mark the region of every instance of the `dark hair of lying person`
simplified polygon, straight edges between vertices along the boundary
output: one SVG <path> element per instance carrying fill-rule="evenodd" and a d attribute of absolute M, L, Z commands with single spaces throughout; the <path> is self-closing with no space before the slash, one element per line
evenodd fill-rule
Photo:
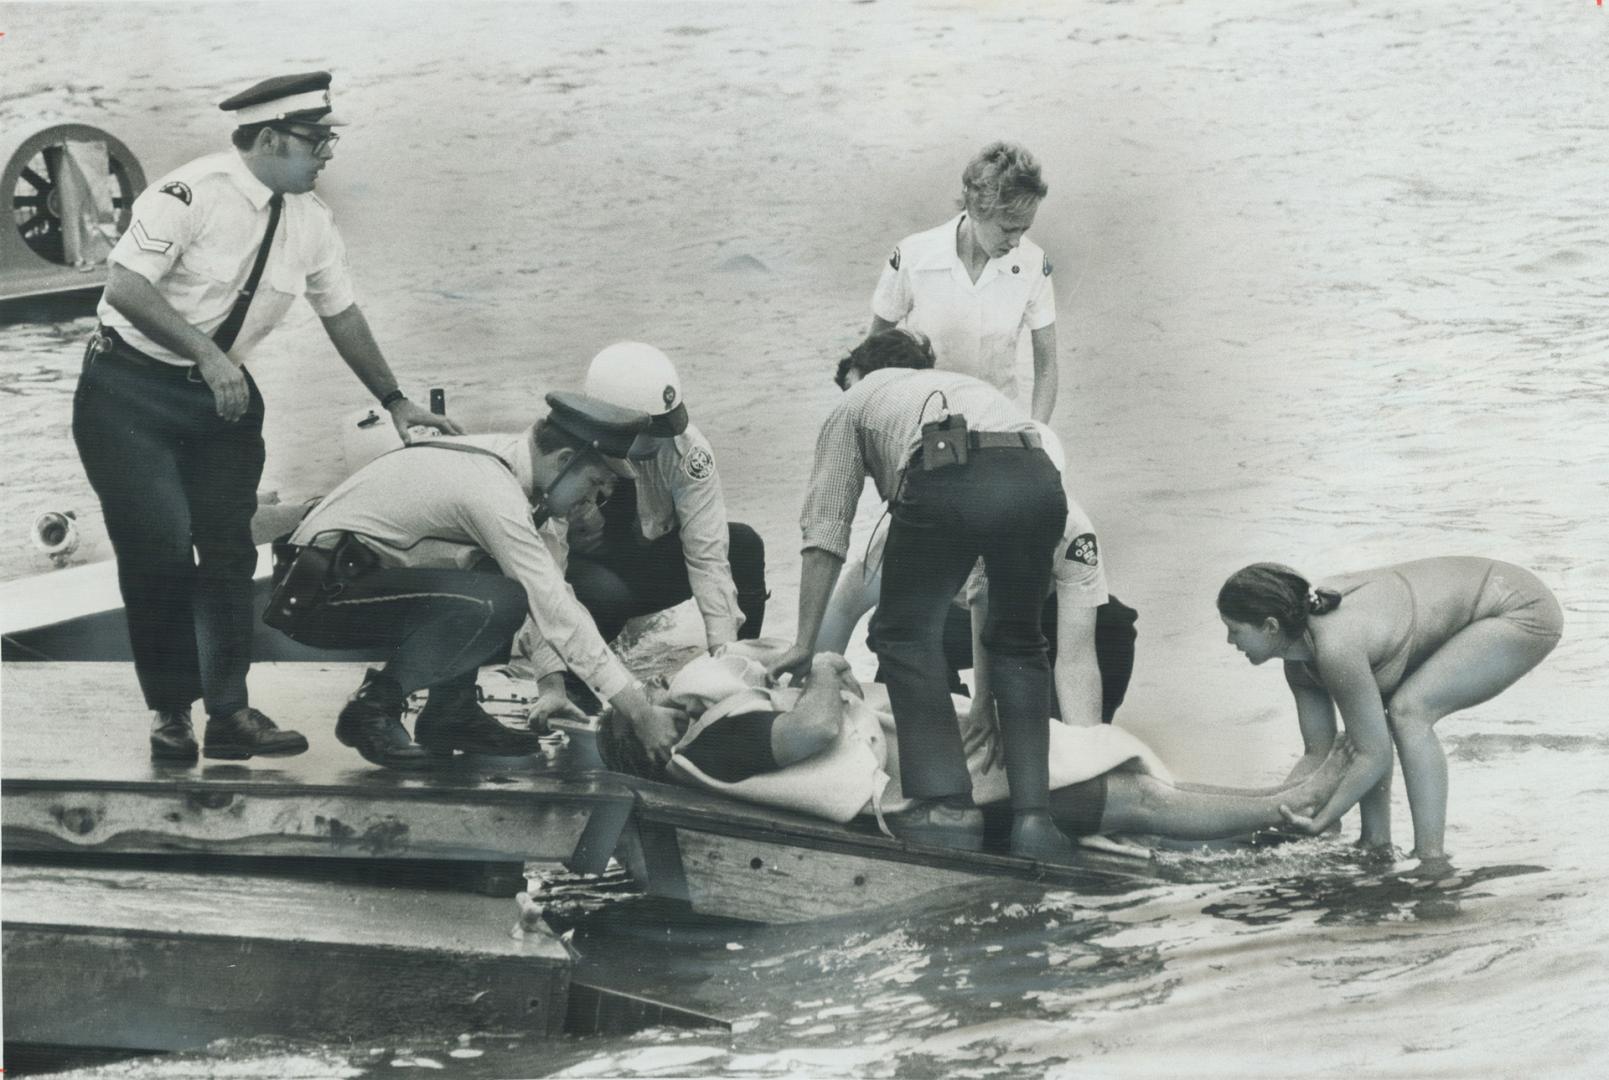
<path fill-rule="evenodd" d="M 902 329 L 894 328 L 870 335 L 839 362 L 834 380 L 841 389 L 847 389 L 847 375 L 852 370 L 858 371 L 861 377 L 884 368 L 930 369 L 935 366 L 935 355 L 928 339 L 923 335 Z"/>
<path fill-rule="evenodd" d="M 720 718 L 702 730 L 694 741 L 679 751 L 706 775 L 722 783 L 733 783 L 781 768 L 772 749 L 772 733 L 778 712 L 754 712 Z M 607 768 L 648 779 L 665 780 L 665 770 L 653 762 L 627 722 L 612 711 L 604 716 L 599 737 L 600 753 Z"/>

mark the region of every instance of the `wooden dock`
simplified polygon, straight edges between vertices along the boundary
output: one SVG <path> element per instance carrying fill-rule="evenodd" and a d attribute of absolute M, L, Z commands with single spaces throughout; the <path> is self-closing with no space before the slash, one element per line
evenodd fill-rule
<path fill-rule="evenodd" d="M 256 665 L 252 677 L 255 703 L 282 726 L 303 731 L 311 749 L 296 757 L 183 765 L 152 763 L 148 751 L 148 720 L 130 664 L 14 663 L 0 667 L 3 755 L 0 760 L 0 840 L 6 852 L 47 851 L 167 853 L 185 851 L 222 855 L 558 862 L 587 873 L 603 869 L 635 801 L 631 787 L 606 774 L 562 777 L 555 768 L 525 759 L 454 759 L 453 763 L 425 773 L 399 773 L 376 767 L 333 738 L 335 713 L 362 677 L 361 665 Z"/>
<path fill-rule="evenodd" d="M 10 865 L 3 876 L 6 1037 L 32 1043 L 72 1045 L 91 1039 L 94 1045 L 157 1050 L 189 1049 L 226 1036 L 273 1035 L 336 1043 L 401 1033 L 449 1037 L 468 1031 L 509 1031 L 536 1037 L 560 1033 L 568 1004 L 570 958 L 562 944 L 547 934 L 512 934 L 519 910 L 507 900 L 448 892 L 340 885 L 251 876 Z"/>
<path fill-rule="evenodd" d="M 251 671 L 253 702 L 282 725 L 305 733 L 311 749 L 299 757 L 174 765 L 149 761 L 146 714 L 130 664 L 53 662 L 0 664 L 0 848 L 3 852 L 7 1037 L 28 1042 L 165 1049 L 199 1045 L 222 1035 L 281 1034 L 341 1040 L 404 1030 L 495 1029 L 537 1034 L 649 1024 L 720 1024 L 720 1018 L 633 985 L 631 972 L 592 971 L 577 984 L 565 949 L 543 933 L 512 936 L 522 864 L 548 862 L 582 873 L 600 873 L 616 856 L 645 891 L 707 914 L 775 924 L 838 916 L 905 903 L 935 891 L 1006 877 L 1107 895 L 1156 881 L 1147 861 L 1089 851 L 1071 866 L 913 846 L 881 835 L 868 820 L 847 826 L 592 768 L 580 751 L 516 758 L 459 758 L 418 774 L 376 768 L 333 738 L 335 714 L 362 677 L 362 664 L 263 663 Z M 454 892 L 405 873 L 393 881 L 354 880 L 352 867 L 463 866 Z M 464 894 L 475 873 L 500 882 L 499 898 Z"/>

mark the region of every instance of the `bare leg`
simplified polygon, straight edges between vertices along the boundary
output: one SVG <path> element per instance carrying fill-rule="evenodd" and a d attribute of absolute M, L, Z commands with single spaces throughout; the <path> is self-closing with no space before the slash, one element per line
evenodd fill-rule
<path fill-rule="evenodd" d="M 1363 848 L 1388 848 L 1391 844 L 1391 826 L 1390 793 L 1392 781 L 1392 769 L 1388 763 L 1388 768 L 1377 784 L 1366 793 L 1360 802 L 1361 832 L 1358 843 Z"/>
<path fill-rule="evenodd" d="M 1102 831 L 1152 833 L 1183 839 L 1211 839 L 1237 835 L 1281 824 L 1280 805 L 1311 806 L 1320 805 L 1334 789 L 1351 757 L 1350 746 L 1342 740 L 1320 766 L 1295 785 L 1269 792 L 1227 788 L 1200 790 L 1193 787 L 1172 785 L 1146 774 L 1119 771 L 1108 775 L 1107 801 L 1101 822 Z"/>
<path fill-rule="evenodd" d="M 1298 774 L 1294 773 L 1279 784 L 1260 787 L 1240 787 L 1204 784 L 1192 782 L 1175 782 L 1172 786 L 1181 791 L 1238 796 L 1284 796 L 1288 803 L 1297 790 L 1308 784 L 1316 784 L 1326 792 L 1334 789 L 1351 757 L 1351 745 L 1343 738 L 1336 739 L 1323 757 L 1313 759 L 1317 763 Z"/>
<path fill-rule="evenodd" d="M 1147 774 L 1120 772 L 1108 775 L 1107 800 L 1101 821 L 1101 831 L 1157 834 L 1182 839 L 1212 839 L 1243 834 L 1281 823 L 1280 797 L 1267 795 L 1236 795 L 1213 792 L 1187 791 L 1167 784 Z"/>
<path fill-rule="evenodd" d="M 1448 781 L 1445 755 L 1432 727 L 1442 717 L 1491 699 L 1537 665 L 1552 649 L 1559 638 L 1537 633 L 1500 617 L 1476 621 L 1454 635 L 1407 678 L 1391 697 L 1387 712 L 1401 765 L 1414 827 L 1415 845 L 1412 855 L 1422 860 L 1445 858 L 1444 841 Z"/>

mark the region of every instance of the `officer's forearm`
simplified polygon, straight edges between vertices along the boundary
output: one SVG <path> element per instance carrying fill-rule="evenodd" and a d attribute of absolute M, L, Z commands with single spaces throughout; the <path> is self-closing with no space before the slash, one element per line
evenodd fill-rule
<path fill-rule="evenodd" d="M 141 333 L 151 340 L 178 355 L 199 363 L 208 358 L 222 358 L 224 354 L 208 336 L 188 323 L 147 279 L 131 270 L 114 263 L 109 268 L 105 296 L 107 303 L 125 317 Z"/>
<path fill-rule="evenodd" d="M 398 382 L 385 359 L 359 306 L 354 303 L 338 314 L 321 319 L 331 341 L 342 359 L 374 397 L 381 399 L 398 387 Z"/>
<path fill-rule="evenodd" d="M 844 560 L 839 556 L 820 548 L 808 548 L 803 552 L 801 570 L 798 623 L 796 640 L 798 645 L 813 649 L 822 624 L 829 599 L 839 576 Z"/>

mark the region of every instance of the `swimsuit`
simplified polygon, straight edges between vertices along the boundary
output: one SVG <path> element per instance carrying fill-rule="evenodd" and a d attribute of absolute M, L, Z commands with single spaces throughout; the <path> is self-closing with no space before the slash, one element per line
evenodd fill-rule
<path fill-rule="evenodd" d="M 1519 566 L 1489 560 L 1479 586 L 1471 592 L 1449 596 L 1440 604 L 1422 606 L 1409 578 L 1397 567 L 1390 571 L 1402 584 L 1410 601 L 1407 625 L 1397 643 L 1382 657 L 1372 663 L 1371 669 L 1382 694 L 1390 694 L 1439 649 L 1465 627 L 1485 619 L 1501 619 L 1529 634 L 1557 641 L 1562 633 L 1562 612 L 1555 597 L 1535 575 Z M 1373 582 L 1365 580 L 1341 592 L 1344 597 Z M 1323 685 L 1314 664 L 1306 663 L 1310 676 Z"/>

